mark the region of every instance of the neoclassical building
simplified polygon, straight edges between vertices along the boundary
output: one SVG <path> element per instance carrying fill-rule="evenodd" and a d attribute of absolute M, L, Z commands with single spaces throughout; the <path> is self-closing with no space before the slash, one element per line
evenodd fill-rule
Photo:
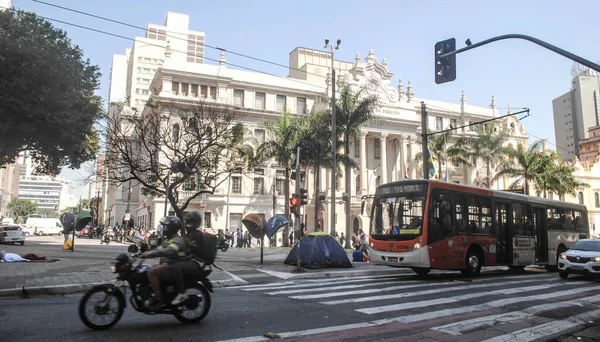
<path fill-rule="evenodd" d="M 223 52 L 218 64 L 181 63 L 175 56 L 178 52 L 167 47 L 164 62 L 158 69 L 150 85 L 151 98 L 158 101 L 199 100 L 232 105 L 240 112 L 244 122 L 260 143 L 270 138 L 261 125 L 265 120 L 277 120 L 284 109 L 296 116 L 306 116 L 325 107 L 319 100 L 324 94 L 330 94 L 333 82 L 339 87 L 346 84 L 356 88 L 365 87 L 378 98 L 377 123 L 363 127 L 359 140 L 352 143 L 351 154 L 360 167 L 351 171 L 351 189 L 344 189 L 345 175 L 341 172 L 336 186 L 336 200 L 341 202 L 342 194 L 348 194 L 351 202 L 351 216 L 346 218 L 342 203 L 336 206 L 336 231 L 341 232 L 345 230 L 346 219 L 350 220 L 354 231 L 368 228 L 368 218 L 361 205 L 363 196 L 373 194 L 377 185 L 407 178 L 422 178 L 420 163 L 415 163 L 415 157 L 421 149 L 421 101 L 427 105 L 429 130 L 438 131 L 451 127 L 458 127 L 507 114 L 498 111 L 493 95 L 489 107 L 469 106 L 465 92 L 457 95 L 457 103 L 449 103 L 417 97 L 411 82 L 391 84 L 393 73 L 389 70 L 387 60 L 377 58 L 372 50 L 363 58 L 357 53 L 354 62 L 335 61 L 337 80 L 330 79 L 331 53 L 299 47 L 290 52 L 289 77 L 239 70 L 228 66 Z M 245 173 L 235 173 L 212 194 L 194 200 L 187 210 L 198 209 L 205 213 L 205 224 L 208 229 L 229 228 L 234 230 L 242 226 L 241 219 L 247 214 L 253 212 L 264 213 L 267 218 L 275 214 L 282 214 L 289 202 L 283 195 L 284 184 L 289 180 L 284 177 L 284 169 L 272 162 Z M 108 191 L 121 191 L 120 196 L 110 196 L 107 206 L 114 220 L 124 217 L 124 200 L 128 199 L 132 216 L 141 226 L 156 226 L 164 210 L 164 198 L 143 197 L 137 184 L 128 184 Z M 448 165 L 449 181 L 464 184 L 478 184 L 481 178 L 481 165 L 470 167 Z M 515 116 L 499 119 L 498 125 L 511 133 L 506 145 L 528 144 L 525 129 Z M 308 168 L 305 187 L 309 190 L 309 205 L 303 207 L 302 220 L 310 231 L 314 230 L 314 170 Z M 322 170 L 320 189 L 330 196 L 332 183 L 329 170 Z M 330 208 L 326 206 L 321 213 L 325 231 L 330 231 Z M 504 178 L 493 184 L 493 189 L 504 189 L 510 185 L 510 180 Z M 471 127 L 458 129 L 456 136 L 474 134 Z"/>

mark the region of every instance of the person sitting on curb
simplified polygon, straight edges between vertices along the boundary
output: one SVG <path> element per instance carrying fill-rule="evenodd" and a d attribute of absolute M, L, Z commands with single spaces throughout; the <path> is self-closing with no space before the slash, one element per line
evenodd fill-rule
<path fill-rule="evenodd" d="M 364 262 L 364 254 L 362 250 L 361 249 L 360 245 L 355 245 L 355 249 L 352 254 L 352 261 L 355 262 Z"/>

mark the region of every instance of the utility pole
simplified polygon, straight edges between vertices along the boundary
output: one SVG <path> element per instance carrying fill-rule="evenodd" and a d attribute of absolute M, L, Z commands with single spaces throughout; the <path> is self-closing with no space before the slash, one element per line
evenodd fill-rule
<path fill-rule="evenodd" d="M 337 40 L 336 45 L 330 44 L 329 39 L 325 39 L 325 44 L 324 48 L 330 48 L 331 52 L 332 72 L 331 71 L 332 79 L 332 106 L 331 110 L 332 114 L 332 154 L 331 177 L 331 224 L 330 231 L 333 236 L 335 230 L 336 216 L 335 212 L 336 200 L 336 176 L 337 160 L 336 161 L 337 148 L 336 115 L 336 89 L 335 91 L 336 77 L 334 63 L 334 49 L 338 50 L 341 43 L 340 39 Z"/>
<path fill-rule="evenodd" d="M 295 235 L 297 243 L 297 268 L 294 270 L 297 272 L 303 272 L 301 261 L 301 255 L 300 248 L 301 250 L 300 241 L 301 233 L 299 232 L 300 228 L 299 205 L 299 201 L 297 204 L 297 214 L 295 218 L 294 225 L 294 231 L 297 233 L 293 235 Z M 300 183 L 301 179 L 300 170 L 300 153 L 301 149 L 298 145 L 296 156 L 296 169 L 295 190 L 295 194 L 299 194 L 301 188 Z"/>
<path fill-rule="evenodd" d="M 429 160 L 428 139 L 427 128 L 428 124 L 427 109 L 426 105 L 423 100 L 421 103 L 421 114 L 422 136 L 422 144 L 423 166 L 423 179 L 429 179 Z"/>

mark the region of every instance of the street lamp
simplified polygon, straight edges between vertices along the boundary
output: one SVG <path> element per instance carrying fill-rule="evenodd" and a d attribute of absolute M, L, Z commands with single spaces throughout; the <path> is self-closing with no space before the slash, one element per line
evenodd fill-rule
<path fill-rule="evenodd" d="M 336 170 L 337 164 L 336 157 L 337 149 L 336 142 L 337 138 L 336 127 L 336 100 L 335 96 L 336 94 L 335 85 L 336 81 L 334 63 L 334 49 L 338 50 L 341 43 L 340 39 L 337 40 L 335 45 L 326 38 L 324 48 L 330 48 L 331 52 L 332 72 L 331 70 L 332 80 L 332 110 L 331 108 L 332 116 L 332 157 L 331 180 L 331 226 L 330 231 L 332 235 L 334 234 L 336 217 L 335 219 L 336 191 Z"/>

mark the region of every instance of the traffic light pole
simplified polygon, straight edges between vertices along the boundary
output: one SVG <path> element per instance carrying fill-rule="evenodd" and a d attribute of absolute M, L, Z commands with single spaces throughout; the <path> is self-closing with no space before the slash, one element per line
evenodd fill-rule
<path fill-rule="evenodd" d="M 427 109 L 426 105 L 423 100 L 421 103 L 421 115 L 422 137 L 422 144 L 423 166 L 423 179 L 429 179 L 429 159 L 428 140 L 428 136 L 427 132 L 428 122 Z"/>
<path fill-rule="evenodd" d="M 453 38 L 436 44 L 436 83 L 443 83 L 453 81 L 454 77 L 447 78 L 445 69 L 439 76 L 437 69 L 438 65 L 447 68 L 447 67 L 451 69 L 449 73 L 455 77 L 456 68 L 454 60 L 449 63 L 455 65 L 447 65 L 449 58 L 460 53 L 500 40 L 511 39 L 521 39 L 526 40 L 550 50 L 596 71 L 600 73 L 600 65 L 562 49 L 558 47 L 538 39 L 530 36 L 519 34 L 508 34 L 491 38 L 474 44 L 470 44 L 470 41 L 467 41 L 467 46 L 461 49 L 455 50 L 452 48 L 447 52 L 444 48 L 438 55 L 437 50 L 437 45 L 443 46 L 454 43 L 454 39 Z"/>

